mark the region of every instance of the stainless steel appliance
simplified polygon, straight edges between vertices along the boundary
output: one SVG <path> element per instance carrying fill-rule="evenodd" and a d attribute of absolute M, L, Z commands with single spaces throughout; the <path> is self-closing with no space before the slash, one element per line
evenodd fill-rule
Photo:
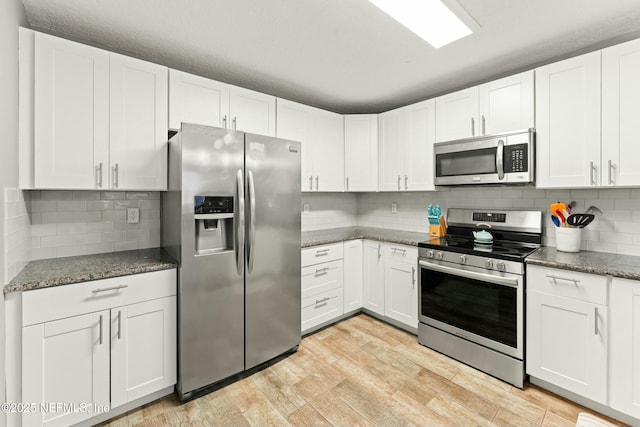
<path fill-rule="evenodd" d="M 486 372 L 522 389 L 524 376 L 524 318 L 525 272 L 524 258 L 540 247 L 542 232 L 542 211 L 497 210 L 489 209 L 451 209 L 447 210 L 448 233 L 446 237 L 419 243 L 419 342 L 424 345 Z M 478 223 L 488 223 L 493 240 L 475 240 L 473 233 Z"/>
<path fill-rule="evenodd" d="M 181 129 L 169 142 L 169 191 L 162 196 L 162 231 L 163 247 L 179 261 L 178 362 L 178 394 L 185 400 L 207 391 L 214 384 L 296 349 L 300 342 L 301 302 L 300 253 L 301 242 L 300 143 L 230 130 L 183 123 Z"/>
<path fill-rule="evenodd" d="M 435 170 L 435 185 L 496 184 L 522 184 L 534 182 L 535 134 L 534 128 L 526 130 L 497 135 L 483 136 L 434 144 Z"/>

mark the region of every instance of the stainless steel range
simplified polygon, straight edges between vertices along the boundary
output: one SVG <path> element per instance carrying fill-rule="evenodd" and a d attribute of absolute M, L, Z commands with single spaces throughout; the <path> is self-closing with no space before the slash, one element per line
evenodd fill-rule
<path fill-rule="evenodd" d="M 451 209 L 447 211 L 448 236 L 419 243 L 419 342 L 424 345 L 521 388 L 524 380 L 524 331 L 525 257 L 540 247 L 542 234 L 542 211 L 532 211 L 484 209 Z M 477 233 L 478 227 L 482 227 L 485 232 Z"/>

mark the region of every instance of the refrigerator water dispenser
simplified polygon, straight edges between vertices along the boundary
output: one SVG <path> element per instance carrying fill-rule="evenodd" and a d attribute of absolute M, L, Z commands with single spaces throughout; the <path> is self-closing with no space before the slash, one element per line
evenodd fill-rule
<path fill-rule="evenodd" d="M 194 205 L 195 237 L 195 246 L 196 255 L 206 255 L 226 251 L 234 250 L 233 244 L 234 222 L 234 202 L 233 197 L 223 196 L 195 196 Z"/>

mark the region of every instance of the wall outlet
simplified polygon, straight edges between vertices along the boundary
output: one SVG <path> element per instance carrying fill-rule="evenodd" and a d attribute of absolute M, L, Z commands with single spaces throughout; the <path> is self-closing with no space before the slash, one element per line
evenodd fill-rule
<path fill-rule="evenodd" d="M 309 204 L 305 203 L 303 205 L 303 214 L 309 214 Z"/>
<path fill-rule="evenodd" d="M 392 214 L 396 214 L 397 212 L 397 202 L 396 204 L 395 202 L 391 204 L 391 212 Z"/>
<path fill-rule="evenodd" d="M 127 211 L 127 223 L 132 224 L 138 224 L 140 219 L 139 214 L 139 208 L 128 208 Z"/>

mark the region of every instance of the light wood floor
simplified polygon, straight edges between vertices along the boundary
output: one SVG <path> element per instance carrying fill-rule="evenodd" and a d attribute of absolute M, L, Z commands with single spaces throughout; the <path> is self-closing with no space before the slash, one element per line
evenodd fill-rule
<path fill-rule="evenodd" d="M 137 426 L 418 426 L 574 426 L 579 413 L 587 409 L 531 385 L 520 390 L 418 344 L 416 337 L 365 315 L 360 314 L 303 339 L 298 352 L 272 366 L 249 377 L 183 405 L 173 395 L 103 424 L 110 427 Z"/>

